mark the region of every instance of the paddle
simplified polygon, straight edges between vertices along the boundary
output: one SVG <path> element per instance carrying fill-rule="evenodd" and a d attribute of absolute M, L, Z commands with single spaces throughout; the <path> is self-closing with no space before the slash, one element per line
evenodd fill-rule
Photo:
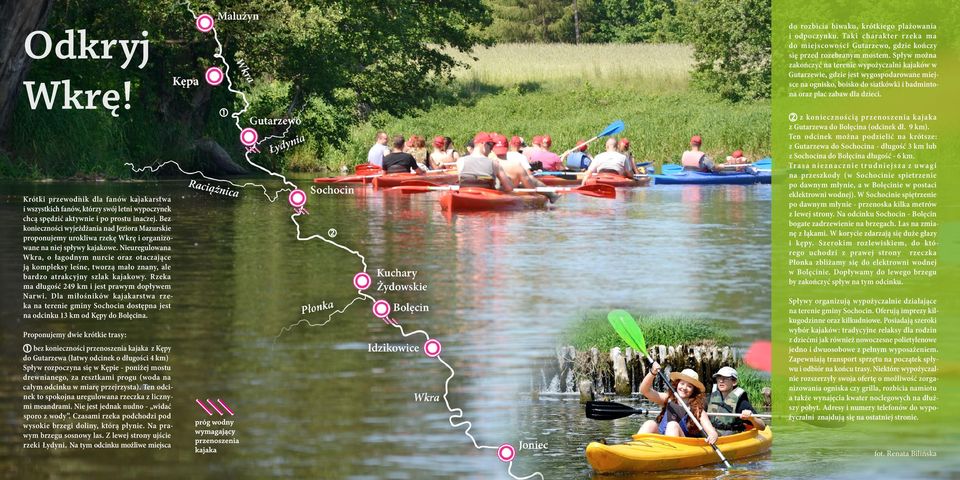
<path fill-rule="evenodd" d="M 649 363 L 653 363 L 652 359 L 647 352 L 643 332 L 629 313 L 623 310 L 613 310 L 608 315 L 608 321 L 622 338 L 632 347 L 638 352 L 642 353 Z M 699 420 L 694 415 L 686 404 L 680 397 L 667 376 L 660 369 L 659 374 L 661 378 L 673 394 L 677 401 L 683 408 L 689 418 L 701 432 L 705 432 Z M 724 464 L 727 469 L 733 468 L 716 445 L 708 443 L 713 449 Z"/>
<path fill-rule="evenodd" d="M 595 420 L 612 420 L 622 418 L 633 415 L 658 415 L 662 412 L 640 409 L 636 409 L 627 405 L 614 402 L 598 401 L 589 401 L 586 405 L 585 412 L 587 418 Z M 741 417 L 739 413 L 707 412 L 710 417 Z M 755 414 L 752 416 L 764 419 L 769 419 L 773 416 L 764 414 Z"/>
<path fill-rule="evenodd" d="M 364 164 L 360 164 L 355 167 L 355 173 L 361 175 L 373 173 L 382 171 L 382 167 L 375 165 L 366 163 Z"/>
<path fill-rule="evenodd" d="M 560 156 L 566 155 L 581 147 L 581 146 L 589 144 L 599 138 L 622 132 L 625 128 L 625 123 L 621 120 L 616 120 L 610 124 L 602 131 L 592 138 L 566 151 L 562 154 Z"/>

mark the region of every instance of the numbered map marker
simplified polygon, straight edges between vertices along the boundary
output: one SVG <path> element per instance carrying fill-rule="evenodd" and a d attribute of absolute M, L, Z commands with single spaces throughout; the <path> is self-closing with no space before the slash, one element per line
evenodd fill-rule
<path fill-rule="evenodd" d="M 424 351 L 427 356 L 432 357 L 437 357 L 440 353 L 442 349 L 442 345 L 438 340 L 434 339 L 430 339 L 425 342 L 424 347 Z"/>
<path fill-rule="evenodd" d="M 251 128 L 246 128 L 241 131 L 240 136 L 240 140 L 243 145 L 248 146 L 255 146 L 258 140 L 258 135 L 257 131 Z"/>
<path fill-rule="evenodd" d="M 197 17 L 196 22 L 196 27 L 199 31 L 204 33 L 208 32 L 213 29 L 214 25 L 214 20 L 212 16 L 208 14 L 202 14 Z"/>
<path fill-rule="evenodd" d="M 205 76 L 206 80 L 210 85 L 215 86 L 219 85 L 223 81 L 224 77 L 223 73 L 221 69 L 217 67 L 211 67 L 206 70 Z"/>
<path fill-rule="evenodd" d="M 364 290 L 370 287 L 371 283 L 371 279 L 369 275 L 365 272 L 361 272 L 356 274 L 353 280 L 353 286 L 359 290 Z"/>
<path fill-rule="evenodd" d="M 498 457 L 501 461 L 506 462 L 511 462 L 515 457 L 516 451 L 512 445 L 506 443 L 497 448 L 497 453 Z"/>

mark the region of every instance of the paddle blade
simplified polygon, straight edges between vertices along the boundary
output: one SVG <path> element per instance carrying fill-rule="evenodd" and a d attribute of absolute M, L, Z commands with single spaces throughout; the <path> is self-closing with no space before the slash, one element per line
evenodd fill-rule
<path fill-rule="evenodd" d="M 623 326 L 627 334 L 632 340 L 635 345 L 636 350 L 646 356 L 648 356 L 646 348 L 644 334 L 632 316 L 627 311 L 622 311 L 621 320 Z"/>
<path fill-rule="evenodd" d="M 612 199 L 616 198 L 616 189 L 610 185 L 602 184 L 591 184 L 572 189 L 570 192 L 573 192 L 588 196 L 600 198 Z"/>
<path fill-rule="evenodd" d="M 587 401 L 585 408 L 585 413 L 587 418 L 595 420 L 612 420 L 627 417 L 636 414 L 645 414 L 647 412 L 614 402 L 596 401 Z"/>
<path fill-rule="evenodd" d="M 744 356 L 744 363 L 754 369 L 767 372 L 771 372 L 772 368 L 771 363 L 771 343 L 768 341 L 757 341 L 752 344 Z"/>
<path fill-rule="evenodd" d="M 768 156 L 753 163 L 753 166 L 758 167 L 763 167 L 768 168 L 772 167 L 772 161 L 771 157 Z"/>
<path fill-rule="evenodd" d="M 618 335 L 625 341 L 627 345 L 637 350 L 639 350 L 636 345 L 623 326 L 622 318 L 622 314 L 630 315 L 622 310 L 615 310 L 608 313 L 607 319 Z"/>
<path fill-rule="evenodd" d="M 597 135 L 597 137 L 602 137 L 611 135 L 616 134 L 622 132 L 625 128 L 625 123 L 621 120 L 616 120 L 606 127 L 602 132 Z"/>

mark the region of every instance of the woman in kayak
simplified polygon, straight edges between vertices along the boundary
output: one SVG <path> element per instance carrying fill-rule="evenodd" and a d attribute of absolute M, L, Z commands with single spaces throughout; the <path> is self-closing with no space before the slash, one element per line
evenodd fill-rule
<path fill-rule="evenodd" d="M 654 379 L 659 373 L 661 368 L 659 363 L 654 362 L 650 370 L 644 378 L 640 386 L 640 391 L 646 398 L 662 407 L 662 411 L 656 420 L 648 420 L 642 426 L 638 433 L 659 433 L 664 435 L 684 437 L 705 435 L 708 443 L 714 444 L 718 438 L 718 434 L 711 422 L 704 407 L 705 401 L 705 387 L 699 380 L 697 373 L 691 369 L 685 369 L 679 373 L 671 373 L 670 378 L 675 390 L 679 394 L 679 398 L 674 397 L 673 391 L 665 393 L 654 391 L 652 387 Z M 693 421 L 678 402 L 684 402 L 703 427 L 704 432 L 700 432 Z"/>

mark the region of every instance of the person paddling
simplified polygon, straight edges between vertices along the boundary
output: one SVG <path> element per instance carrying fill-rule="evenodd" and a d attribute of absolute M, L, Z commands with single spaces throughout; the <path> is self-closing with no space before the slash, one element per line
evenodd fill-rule
<path fill-rule="evenodd" d="M 401 135 L 396 135 L 393 139 L 391 152 L 383 157 L 383 168 L 386 173 L 409 173 L 413 172 L 421 175 L 426 172 L 419 166 L 413 155 L 404 151 L 405 143 L 405 138 Z"/>
<path fill-rule="evenodd" d="M 640 385 L 640 391 L 647 399 L 661 406 L 662 410 L 656 420 L 647 420 L 642 426 L 638 433 L 659 433 L 665 435 L 683 437 L 699 436 L 705 434 L 707 443 L 714 444 L 718 438 L 718 434 L 704 408 L 705 398 L 705 389 L 703 384 L 699 381 L 698 374 L 691 369 L 685 369 L 678 373 L 673 371 L 670 375 L 670 380 L 679 396 L 675 397 L 673 391 L 663 393 L 653 390 L 653 382 L 662 367 L 655 361 Z M 698 431 L 696 425 L 683 408 L 678 402 L 684 402 L 692 413 L 696 416 L 705 432 Z"/>
<path fill-rule="evenodd" d="M 519 149 L 523 142 L 522 138 L 514 136 L 508 143 L 506 137 L 498 134 L 494 137 L 495 143 L 493 149 L 493 153 L 497 156 L 501 168 L 510 179 L 514 186 L 518 186 L 522 185 L 527 188 L 548 187 L 544 183 L 534 178 L 531 173 L 529 164 L 526 159 L 519 151 Z M 555 203 L 559 197 L 558 193 L 550 192 L 541 193 L 548 198 L 551 203 Z"/>
<path fill-rule="evenodd" d="M 750 422 L 757 430 L 763 430 L 767 427 L 760 418 L 753 416 L 754 408 L 748 398 L 748 393 L 738 386 L 738 373 L 733 367 L 723 366 L 713 376 L 715 383 L 713 390 L 709 398 L 707 409 L 707 413 L 740 413 L 740 417 L 718 417 L 713 419 L 714 425 L 720 435 L 729 435 L 742 432 L 746 429 L 745 421 Z"/>
<path fill-rule="evenodd" d="M 605 151 L 594 158 L 587 170 L 582 182 L 585 186 L 594 173 L 602 173 L 619 175 L 628 178 L 632 179 L 635 174 L 636 166 L 627 160 L 627 157 L 618 151 L 618 140 L 612 137 L 605 142 Z"/>
<path fill-rule="evenodd" d="M 548 135 L 541 136 L 541 148 L 535 151 L 530 158 L 530 164 L 532 165 L 539 162 L 541 169 L 545 171 L 554 171 L 565 170 L 563 163 L 558 155 L 550 150 L 552 143 L 552 138 Z"/>
<path fill-rule="evenodd" d="M 459 174 L 459 182 L 461 187 L 478 187 L 496 189 L 497 180 L 499 180 L 501 190 L 505 192 L 511 192 L 514 187 L 513 183 L 501 168 L 498 161 L 489 158 L 495 143 L 487 133 L 481 132 L 476 135 L 473 140 L 473 149 L 469 155 L 461 157 L 457 160 L 457 167 Z"/>
<path fill-rule="evenodd" d="M 428 159 L 430 169 L 444 169 L 446 164 L 454 164 L 456 159 L 447 148 L 446 138 L 442 136 L 436 136 L 432 141 L 433 150 L 430 154 Z"/>
<path fill-rule="evenodd" d="M 681 164 L 684 169 L 705 172 L 710 172 L 717 173 L 719 170 L 710 157 L 700 150 L 702 143 L 702 137 L 699 135 L 694 135 L 690 140 L 690 149 L 683 153 L 681 159 Z"/>
<path fill-rule="evenodd" d="M 379 131 L 376 136 L 375 143 L 368 152 L 367 161 L 368 163 L 379 167 L 383 167 L 383 160 L 384 156 L 390 153 L 390 149 L 387 145 L 388 141 L 388 137 L 387 133 L 383 131 Z"/>

